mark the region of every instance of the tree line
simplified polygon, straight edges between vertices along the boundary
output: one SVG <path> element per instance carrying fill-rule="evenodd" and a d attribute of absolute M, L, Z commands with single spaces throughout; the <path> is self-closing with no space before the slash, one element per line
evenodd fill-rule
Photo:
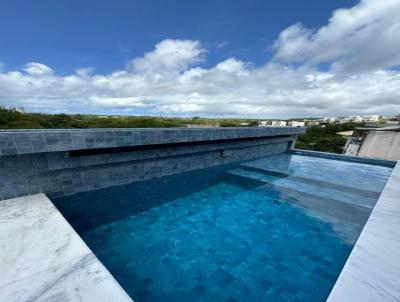
<path fill-rule="evenodd" d="M 246 126 L 258 126 L 257 120 L 241 119 L 218 119 L 194 117 L 188 118 L 161 117 L 155 116 L 105 116 L 93 115 L 71 114 L 52 114 L 30 113 L 23 113 L 8 109 L 0 108 L 0 129 L 32 129 L 71 128 L 134 128 L 187 127 L 187 125 L 215 126 L 226 127 L 237 127 L 246 124 Z"/>
<path fill-rule="evenodd" d="M 249 119 L 216 119 L 195 117 L 187 118 L 160 117 L 150 116 L 100 116 L 96 115 L 66 114 L 23 113 L 7 109 L 0 108 L 0 129 L 20 129 L 81 128 L 152 128 L 187 127 L 187 125 L 217 126 L 224 127 L 251 126 L 258 126 L 258 121 Z M 309 127 L 306 133 L 300 136 L 295 148 L 327 152 L 341 153 L 346 142 L 346 138 L 337 134 L 339 132 L 352 130 L 356 127 L 364 126 L 364 123 L 356 123 L 351 122 L 340 124 L 330 124 L 325 127 L 317 126 Z"/>
<path fill-rule="evenodd" d="M 324 127 L 318 126 L 313 126 L 308 128 L 306 133 L 299 136 L 296 144 L 296 148 L 301 149 L 335 153 L 342 153 L 343 149 L 345 146 L 347 138 L 343 136 L 338 134 L 338 132 L 350 131 L 355 129 L 357 127 L 364 127 L 365 123 L 346 122 L 348 123 L 336 124 L 329 124 Z"/>

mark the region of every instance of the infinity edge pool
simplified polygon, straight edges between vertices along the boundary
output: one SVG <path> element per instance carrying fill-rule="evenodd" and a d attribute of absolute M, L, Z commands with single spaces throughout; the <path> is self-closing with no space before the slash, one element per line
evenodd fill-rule
<path fill-rule="evenodd" d="M 28 278 L 21 278 L 9 279 L 0 283 L 1 292 L 0 301 L 24 301 L 35 297 L 39 300 L 50 297 L 54 299 L 69 297 L 64 290 L 77 291 L 89 301 L 99 301 L 105 298 L 100 295 L 101 283 L 93 283 L 90 278 L 91 273 L 85 274 L 80 274 L 79 282 L 70 283 L 72 274 L 81 265 L 68 261 L 57 264 L 47 263 L 44 268 L 35 268 L 39 263 L 34 259 L 47 258 L 51 255 L 59 256 L 63 252 L 71 257 L 72 250 L 67 249 L 72 240 L 81 240 L 76 232 L 71 228 L 63 238 L 65 242 L 60 245 L 53 244 L 59 235 L 59 229 L 51 225 L 44 223 L 50 217 L 56 216 L 55 220 L 63 224 L 68 224 L 52 204 L 49 211 L 43 210 L 48 202 L 46 197 L 42 194 L 20 197 L 18 202 L 32 203 L 32 197 L 37 204 L 28 211 L 23 208 L 14 209 L 9 205 L 14 203 L 16 199 L 5 200 L 1 202 L 1 221 L 6 228 L 0 229 L 0 246 L 7 254 L 6 259 L 12 259 L 13 255 L 17 255 L 25 261 L 19 269 L 23 271 L 27 269 L 50 275 L 50 272 L 58 272 L 55 268 L 62 264 L 66 264 L 66 273 L 59 274 L 56 279 L 35 277 L 34 283 Z M 354 247 L 327 301 L 394 301 L 400 297 L 400 287 L 396 281 L 400 279 L 400 260 L 397 256 L 400 245 L 400 162 L 394 168 L 388 181 Z M 117 289 L 116 294 L 123 300 L 130 301 L 128 297 L 119 291 L 123 291 L 116 282 L 112 282 L 111 288 Z M 29 242 L 39 242 L 44 248 L 35 251 L 35 256 L 29 246 Z M 17 230 L 25 234 L 12 242 L 10 234 Z M 12 263 L 3 260 L 0 264 L 1 271 L 16 269 L 6 266 Z M 36 225 L 35 233 L 27 231 L 32 225 Z M 43 287 L 48 288 L 43 293 Z M 18 224 L 14 223 L 18 217 Z"/>

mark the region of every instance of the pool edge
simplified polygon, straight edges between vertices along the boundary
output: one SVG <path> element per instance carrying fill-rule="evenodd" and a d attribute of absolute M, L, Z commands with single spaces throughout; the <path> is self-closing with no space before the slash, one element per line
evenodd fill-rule
<path fill-rule="evenodd" d="M 400 291 L 400 286 L 396 285 L 396 281 L 400 279 L 400 260 L 396 256 L 400 247 L 400 161 L 397 162 L 373 210 L 339 276 L 327 300 L 328 302 L 347 301 L 397 301 Z M 122 299 L 117 301 L 132 301 L 112 275 L 95 256 L 54 205 L 50 199 L 44 194 L 37 194 L 0 201 L 0 207 L 2 202 L 21 200 L 28 203 L 31 198 L 41 199 L 45 202 L 49 202 L 61 218 L 60 222 L 68 225 L 73 236 L 79 238 L 86 247 L 88 255 L 93 255 L 94 260 L 115 284 L 115 289 L 119 294 L 126 295 L 127 299 Z M 24 280 L 20 279 L 0 286 L 2 289 L 13 283 L 18 283 Z M 95 296 L 97 301 L 101 301 L 96 291 Z M 45 270 L 55 269 L 55 265 Z M 4 301 L 2 295 L 0 295 L 0 301 Z"/>
<path fill-rule="evenodd" d="M 44 299 L 53 297 L 62 297 L 63 301 L 110 301 L 110 300 L 131 302 L 133 301 L 108 270 L 94 254 L 45 194 L 42 193 L 0 201 L 0 215 L 2 223 L 0 245 L 3 249 L 7 243 L 6 253 L 1 257 L 0 268 L 5 276 L 0 277 L 0 286 L 1 290 L 0 301 L 28 301 Z M 17 240 L 10 240 L 11 236 Z"/>
<path fill-rule="evenodd" d="M 380 197 L 360 235 L 337 280 L 327 300 L 329 302 L 350 301 L 354 302 L 379 301 L 398 301 L 400 294 L 400 259 L 397 254 L 400 249 L 400 161 L 397 161 L 396 165 L 393 170 Z"/>
<path fill-rule="evenodd" d="M 368 157 L 362 157 L 347 155 L 332 153 L 316 151 L 297 149 L 292 149 L 288 152 L 291 154 L 309 156 L 328 159 L 359 163 L 364 164 L 383 166 L 387 167 L 394 168 L 397 162 L 396 160 L 388 160 L 376 158 Z"/>

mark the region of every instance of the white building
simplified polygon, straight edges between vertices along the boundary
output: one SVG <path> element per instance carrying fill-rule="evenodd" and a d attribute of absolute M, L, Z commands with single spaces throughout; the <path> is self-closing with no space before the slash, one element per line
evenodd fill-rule
<path fill-rule="evenodd" d="M 10 107 L 0 106 L 0 109 L 5 110 L 12 112 L 25 113 L 25 111 L 23 107 Z"/>
<path fill-rule="evenodd" d="M 264 127 L 271 126 L 271 121 L 260 121 L 259 124 L 260 127 Z"/>
<path fill-rule="evenodd" d="M 287 126 L 287 122 L 285 121 L 277 120 L 279 121 L 273 121 L 271 122 L 271 126 L 278 126 L 280 127 Z"/>
<path fill-rule="evenodd" d="M 380 117 L 380 115 L 364 115 L 366 116 L 362 116 L 364 117 L 364 121 L 367 122 L 375 123 L 379 121 Z"/>
<path fill-rule="evenodd" d="M 288 124 L 289 126 L 294 127 L 305 127 L 305 122 L 303 121 L 290 121 Z"/>
<path fill-rule="evenodd" d="M 398 114 L 397 114 L 390 119 L 393 121 L 400 121 L 400 113 Z"/>
<path fill-rule="evenodd" d="M 379 121 L 380 117 L 380 115 L 363 115 L 361 116 L 354 116 L 353 119 L 356 122 L 364 122 L 375 123 Z"/>
<path fill-rule="evenodd" d="M 338 118 L 336 117 L 325 117 L 320 121 L 328 123 L 333 123 L 338 121 Z"/>
<path fill-rule="evenodd" d="M 272 121 L 260 121 L 259 124 L 260 127 L 270 127 L 268 126 L 280 127 L 287 126 L 287 122 L 282 120 L 276 120 Z"/>

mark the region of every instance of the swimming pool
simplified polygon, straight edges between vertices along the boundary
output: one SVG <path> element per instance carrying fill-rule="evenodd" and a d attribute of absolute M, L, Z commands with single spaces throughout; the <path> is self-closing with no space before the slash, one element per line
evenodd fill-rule
<path fill-rule="evenodd" d="M 98 257 L 135 301 L 325 301 L 386 182 L 393 168 L 298 155 L 282 154 L 239 164 L 219 166 L 115 187 L 82 193 L 52 200 Z"/>

